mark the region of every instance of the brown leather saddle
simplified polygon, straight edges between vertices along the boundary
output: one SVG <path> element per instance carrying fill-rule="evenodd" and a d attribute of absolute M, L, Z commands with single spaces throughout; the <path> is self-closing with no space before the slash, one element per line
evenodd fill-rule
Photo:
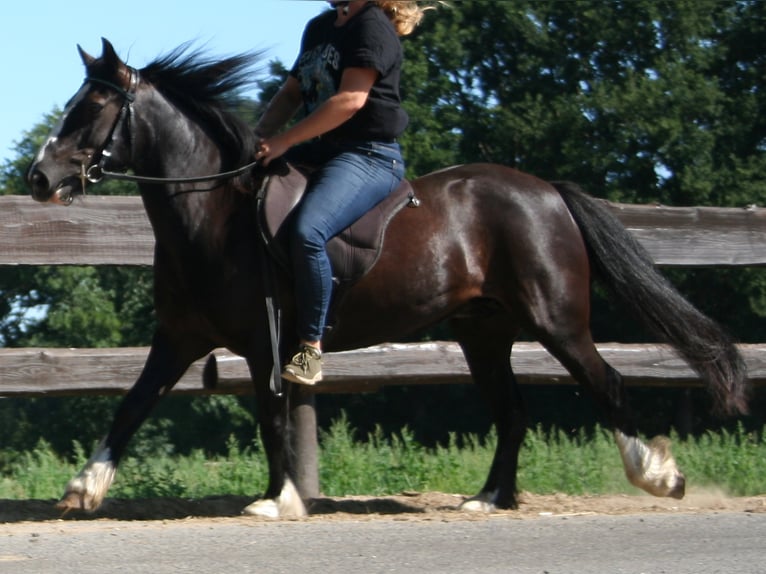
<path fill-rule="evenodd" d="M 351 284 L 365 275 L 378 259 L 383 243 L 386 227 L 393 217 L 405 206 L 416 207 L 419 203 L 409 182 L 405 180 L 393 193 L 345 230 L 328 242 L 327 247 L 336 286 Z M 259 229 L 268 249 L 278 263 L 290 272 L 288 249 L 290 216 L 305 192 L 309 175 L 307 170 L 284 163 L 278 167 L 270 170 L 270 174 L 265 178 L 257 197 L 257 213 Z"/>
<path fill-rule="evenodd" d="M 270 341 L 273 363 L 269 386 L 276 396 L 282 396 L 282 384 L 280 372 L 281 309 L 271 261 L 282 266 L 287 273 L 292 274 L 288 254 L 289 230 L 291 223 L 290 216 L 300 200 L 306 189 L 310 169 L 299 169 L 281 160 L 271 163 L 255 199 L 256 221 L 266 249 L 272 257 L 262 257 L 265 285 L 265 303 L 268 317 Z M 344 231 L 329 241 L 327 247 L 333 271 L 335 285 L 327 319 L 327 328 L 331 330 L 335 317 L 335 309 L 349 287 L 368 272 L 379 257 L 387 225 L 398 212 L 406 205 L 417 207 L 419 203 L 409 182 L 405 181 L 392 194 Z M 206 365 L 203 380 L 208 381 L 215 379 L 216 366 L 214 358 Z"/>

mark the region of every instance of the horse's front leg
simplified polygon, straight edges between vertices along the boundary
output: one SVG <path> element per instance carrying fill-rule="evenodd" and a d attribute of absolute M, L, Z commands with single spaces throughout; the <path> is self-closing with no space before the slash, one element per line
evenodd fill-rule
<path fill-rule="evenodd" d="M 270 369 L 263 367 L 269 367 L 270 360 L 249 363 L 255 386 L 258 419 L 261 436 L 268 463 L 268 485 L 263 497 L 249 505 L 243 510 L 244 514 L 275 518 L 292 518 L 305 516 L 307 511 L 294 480 L 294 471 L 289 450 L 289 383 L 284 381 L 284 392 L 282 396 L 276 396 L 269 388 Z"/>
<path fill-rule="evenodd" d="M 170 391 L 187 369 L 193 360 L 205 352 L 193 353 L 189 348 L 177 343 L 173 344 L 165 336 L 156 333 L 149 354 L 141 374 L 133 386 L 123 399 L 117 409 L 108 435 L 103 439 L 82 469 L 67 485 L 64 494 L 57 507 L 66 510 L 77 510 L 94 511 L 100 506 L 112 483 L 120 460 L 130 439 L 147 417 L 160 398 Z"/>

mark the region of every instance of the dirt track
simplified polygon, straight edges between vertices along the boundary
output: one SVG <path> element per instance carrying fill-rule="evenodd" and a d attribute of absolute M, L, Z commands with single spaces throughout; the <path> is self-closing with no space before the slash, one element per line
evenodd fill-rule
<path fill-rule="evenodd" d="M 715 493 L 695 493 L 680 501 L 639 496 L 582 497 L 525 495 L 520 510 L 490 514 L 460 512 L 454 509 L 463 497 L 440 493 L 415 493 L 386 497 L 325 498 L 314 501 L 310 518 L 275 522 L 239 514 L 250 498 L 225 496 L 192 501 L 175 499 L 109 500 L 101 511 L 89 516 L 71 514 L 61 519 L 51 501 L 0 501 L 0 570 L 23 574 L 103 574 L 105 569 L 122 568 L 136 574 L 169 574 L 179 572 L 258 572 L 320 574 L 334 573 L 439 574 L 446 572 L 469 572 L 473 574 L 590 574 L 594 572 L 713 574 L 728 572 L 763 574 L 762 542 L 766 534 L 766 496 L 730 499 Z"/>
<path fill-rule="evenodd" d="M 524 493 L 519 510 L 497 512 L 510 518 L 531 519 L 544 516 L 569 515 L 611 515 L 653 513 L 700 513 L 733 512 L 766 513 L 766 495 L 733 499 L 717 492 L 693 492 L 681 500 L 663 499 L 640 495 L 593 496 L 541 495 Z M 93 514 L 71 513 L 64 516 L 54 506 L 54 500 L 32 500 L 22 501 L 0 500 L 0 524 L 54 521 L 83 521 L 106 520 L 131 521 L 192 519 L 199 520 L 215 520 L 240 516 L 241 510 L 253 500 L 249 497 L 222 496 L 195 500 L 168 498 L 133 500 L 108 499 L 99 511 Z M 312 522 L 325 521 L 390 519 L 416 521 L 438 521 L 486 519 L 484 514 L 476 515 L 455 510 L 464 496 L 432 492 L 428 493 L 404 493 L 396 496 L 378 497 L 352 496 L 314 499 L 310 506 L 311 515 L 303 520 Z M 241 520 L 266 520 L 248 516 Z"/>

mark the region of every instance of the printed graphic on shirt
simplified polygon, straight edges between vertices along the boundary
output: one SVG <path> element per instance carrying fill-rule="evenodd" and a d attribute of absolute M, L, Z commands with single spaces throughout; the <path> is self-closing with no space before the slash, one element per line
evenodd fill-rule
<path fill-rule="evenodd" d="M 298 63 L 298 75 L 307 111 L 311 112 L 336 93 L 338 88 L 336 78 L 338 78 L 340 66 L 340 54 L 333 44 L 322 44 L 303 54 Z"/>

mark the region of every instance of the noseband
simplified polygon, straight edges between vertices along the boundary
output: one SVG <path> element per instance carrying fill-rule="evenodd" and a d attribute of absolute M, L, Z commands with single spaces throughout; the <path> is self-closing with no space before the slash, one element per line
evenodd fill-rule
<path fill-rule="evenodd" d="M 244 174 L 260 163 L 257 159 L 237 169 L 205 176 L 174 178 L 141 176 L 130 174 L 110 171 L 105 168 L 106 163 L 112 155 L 111 150 L 116 134 L 126 120 L 129 125 L 134 113 L 132 105 L 136 97 L 136 91 L 139 81 L 139 72 L 131 67 L 127 67 L 130 75 L 128 89 L 123 88 L 111 82 L 97 78 L 86 78 L 86 82 L 94 83 L 106 86 L 116 91 L 123 99 L 123 103 L 101 152 L 92 156 L 93 160 L 87 168 L 82 163 L 80 176 L 84 191 L 86 183 L 98 183 L 105 178 L 142 183 L 192 183 L 228 179 Z"/>

